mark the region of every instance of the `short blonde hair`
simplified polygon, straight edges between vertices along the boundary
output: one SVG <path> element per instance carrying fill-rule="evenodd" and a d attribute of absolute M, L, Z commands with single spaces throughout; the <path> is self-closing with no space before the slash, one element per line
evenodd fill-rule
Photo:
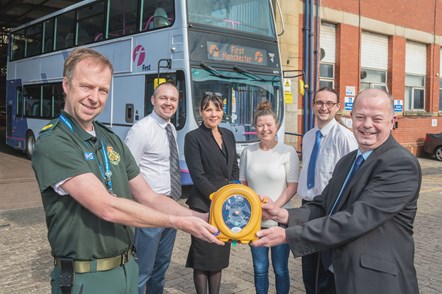
<path fill-rule="evenodd" d="M 69 82 L 71 81 L 77 64 L 83 60 L 90 58 L 94 59 L 98 63 L 109 68 L 113 75 L 113 66 L 109 59 L 100 53 L 92 49 L 88 48 L 78 48 L 72 51 L 72 52 L 65 61 L 64 64 L 63 76 L 66 77 Z"/>

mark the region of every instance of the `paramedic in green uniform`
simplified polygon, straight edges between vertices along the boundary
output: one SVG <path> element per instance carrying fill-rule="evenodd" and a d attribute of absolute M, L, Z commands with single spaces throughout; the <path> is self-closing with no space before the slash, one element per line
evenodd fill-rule
<path fill-rule="evenodd" d="M 131 153 L 117 135 L 107 128 L 94 120 L 104 108 L 109 92 L 113 71 L 112 65 L 108 59 L 96 51 L 84 47 L 73 51 L 64 63 L 63 89 L 65 93 L 65 106 L 59 118 L 53 120 L 43 128 L 36 143 L 32 162 L 41 193 L 48 229 L 48 237 L 54 259 L 54 268 L 51 274 L 52 293 L 119 293 L 137 293 L 138 268 L 133 256 L 132 248 L 134 231 L 133 227 L 169 227 L 183 230 L 201 239 L 218 244 L 223 245 L 215 236 L 217 229 L 206 222 L 207 215 L 188 210 L 168 197 L 155 193 L 144 180 Z"/>

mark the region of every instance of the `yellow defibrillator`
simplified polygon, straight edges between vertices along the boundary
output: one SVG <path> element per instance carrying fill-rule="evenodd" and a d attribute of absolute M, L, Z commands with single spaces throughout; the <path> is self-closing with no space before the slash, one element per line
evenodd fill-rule
<path fill-rule="evenodd" d="M 212 201 L 210 209 L 210 224 L 221 230 L 217 238 L 224 242 L 231 241 L 238 241 L 245 244 L 258 239 L 255 233 L 261 229 L 262 211 L 261 202 L 259 197 L 250 187 L 239 184 L 230 184 L 220 188 L 217 192 L 211 193 L 210 198 Z"/>

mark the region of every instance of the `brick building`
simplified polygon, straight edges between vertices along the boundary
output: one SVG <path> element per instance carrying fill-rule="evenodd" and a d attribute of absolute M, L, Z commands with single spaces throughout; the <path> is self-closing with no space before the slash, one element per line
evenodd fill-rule
<path fill-rule="evenodd" d="M 327 85 L 333 87 L 340 93 L 342 121 L 348 125 L 352 125 L 349 116 L 353 98 L 360 90 L 370 87 L 382 88 L 390 92 L 395 100 L 395 109 L 397 117 L 397 127 L 393 132 L 396 139 L 413 153 L 417 155 L 421 154 L 425 134 L 442 132 L 442 55 L 442 0 L 422 0 L 418 2 L 411 0 L 386 1 L 382 0 L 355 1 L 341 0 L 322 0 L 318 9 L 314 6 L 313 12 L 319 11 L 317 47 L 311 50 L 317 52 L 319 83 L 316 88 Z M 281 5 L 287 32 L 281 37 L 281 50 L 284 69 L 302 69 L 304 65 L 304 19 L 305 11 L 304 0 L 299 2 L 283 0 Z M 303 133 L 304 98 L 298 94 L 298 100 L 287 103 L 286 116 L 286 129 L 290 132 Z M 288 50 L 286 46 L 292 46 L 293 42 L 298 42 L 297 50 Z M 297 83 L 292 82 L 292 91 L 297 93 Z M 286 137 L 287 142 L 294 138 Z M 314 27 L 310 27 L 315 35 Z"/>

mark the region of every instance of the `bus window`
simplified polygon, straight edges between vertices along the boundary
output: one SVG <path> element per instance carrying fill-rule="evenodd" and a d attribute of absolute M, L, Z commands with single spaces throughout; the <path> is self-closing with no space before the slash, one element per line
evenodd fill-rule
<path fill-rule="evenodd" d="M 174 5 L 173 0 L 164 0 L 158 3 L 159 2 L 149 1 L 144 1 L 142 13 L 142 26 L 141 30 L 143 31 L 156 29 L 169 26 L 174 22 Z"/>
<path fill-rule="evenodd" d="M 21 87 L 17 87 L 16 92 L 16 117 L 22 117 L 23 115 L 23 105 L 24 105 L 23 101 L 23 97 L 22 88 Z"/>
<path fill-rule="evenodd" d="M 104 2 L 98 2 L 78 9 L 77 14 L 77 40 L 76 45 L 81 45 L 90 43 L 95 41 L 96 36 L 103 34 L 104 28 Z"/>
<path fill-rule="evenodd" d="M 275 33 L 273 23 L 273 18 L 269 1 L 251 0 L 221 1 L 215 2 L 211 0 L 188 0 L 188 20 L 190 23 L 206 25 L 252 33 L 271 37 L 275 37 Z"/>
<path fill-rule="evenodd" d="M 41 103 L 40 99 L 41 93 L 40 94 L 41 89 L 40 85 L 30 85 L 24 87 L 24 107 L 25 105 L 24 111 L 24 116 L 31 117 L 37 117 L 41 116 Z"/>
<path fill-rule="evenodd" d="M 12 34 L 11 50 L 12 50 L 11 56 L 11 60 L 15 60 L 20 59 L 25 57 L 25 42 L 24 29 L 22 29 Z"/>
<path fill-rule="evenodd" d="M 58 83 L 53 85 L 54 100 L 53 101 L 53 112 L 52 117 L 58 117 L 61 112 L 62 109 L 64 109 L 64 94 L 62 86 L 62 83 Z"/>
<path fill-rule="evenodd" d="M 49 118 L 52 116 L 52 110 L 51 112 L 53 97 L 53 85 L 43 85 L 42 105 L 43 105 L 42 117 Z"/>
<path fill-rule="evenodd" d="M 56 18 L 56 50 L 64 49 L 66 48 L 73 47 L 74 43 L 75 11 L 71 11 L 61 15 Z"/>
<path fill-rule="evenodd" d="M 122 35 L 126 35 L 136 33 L 137 15 L 137 1 L 111 0 L 110 1 L 109 18 L 108 29 L 108 38 L 114 38 Z M 101 35 L 96 37 L 100 40 L 102 39 Z"/>
<path fill-rule="evenodd" d="M 44 37 L 43 53 L 45 53 L 53 51 L 54 43 L 54 18 L 52 18 L 50 19 L 45 21 L 43 27 Z"/>
<path fill-rule="evenodd" d="M 197 68 L 192 68 L 193 97 L 192 104 L 195 120 L 198 125 L 201 121 L 201 117 L 199 111 L 199 106 L 201 99 L 205 92 L 217 92 L 222 94 L 224 115 L 221 126 L 230 129 L 238 142 L 243 142 L 257 140 L 254 126 L 253 115 L 261 101 L 268 100 L 272 105 L 273 109 L 278 116 L 279 124 L 283 119 L 283 104 L 280 92 L 281 85 L 280 78 L 273 76 L 260 74 L 246 75 L 231 71 L 217 70 L 217 75 L 212 74 L 203 69 Z"/>
<path fill-rule="evenodd" d="M 26 57 L 34 56 L 40 54 L 42 50 L 42 24 L 40 23 L 27 28 L 26 28 L 25 32 L 26 38 Z"/>

